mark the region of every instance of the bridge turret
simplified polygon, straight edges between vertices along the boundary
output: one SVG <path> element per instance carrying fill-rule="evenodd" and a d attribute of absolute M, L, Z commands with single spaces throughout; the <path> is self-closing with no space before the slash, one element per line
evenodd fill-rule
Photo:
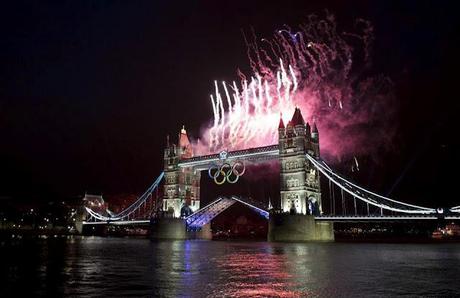
<path fill-rule="evenodd" d="M 312 137 L 312 139 L 317 142 L 319 142 L 319 134 L 318 129 L 315 121 L 313 124 Z"/>
<path fill-rule="evenodd" d="M 166 143 L 166 147 L 164 151 L 164 169 L 171 169 L 175 167 L 173 166 L 177 166 L 178 161 L 179 161 L 177 149 L 176 145 L 170 143 L 169 135 L 167 135 Z"/>
<path fill-rule="evenodd" d="M 278 138 L 281 139 L 285 137 L 286 135 L 286 130 L 283 119 L 282 120 L 282 115 L 280 115 L 280 119 L 278 127 Z"/>
<path fill-rule="evenodd" d="M 319 145 L 319 132 L 316 123 L 314 121 L 313 128 L 311 135 L 311 147 L 314 153 L 315 158 L 320 156 Z"/>
<path fill-rule="evenodd" d="M 321 195 L 320 184 L 320 176 L 318 170 L 311 164 L 307 161 L 306 165 L 307 177 L 307 187 L 309 194 L 308 193 L 309 200 L 308 198 L 310 208 L 315 208 L 311 206 L 317 206 L 318 210 L 318 213 L 322 213 Z M 313 154 L 313 156 L 317 158 L 320 156 L 319 141 L 319 134 L 316 122 L 313 122 L 313 128 L 311 134 L 311 138 L 308 143 L 309 149 L 309 154 Z"/>
<path fill-rule="evenodd" d="M 176 145 L 170 142 L 169 136 L 168 134 L 166 143 L 166 147 L 164 151 L 164 170 L 165 176 L 164 191 L 163 204 L 162 209 L 167 212 L 169 208 L 172 213 L 175 211 L 174 207 L 179 199 L 179 166 L 178 168 L 179 160 L 178 149 Z"/>
<path fill-rule="evenodd" d="M 295 110 L 295 111 L 291 120 L 291 123 L 294 128 L 297 135 L 298 136 L 304 136 L 306 135 L 305 122 L 300 109 L 296 107 Z"/>
<path fill-rule="evenodd" d="M 189 158 L 193 157 L 193 149 L 188 137 L 187 133 L 185 129 L 185 126 L 183 126 L 179 134 L 179 147 L 180 153 L 179 155 L 181 159 Z"/>
<path fill-rule="evenodd" d="M 284 134 L 285 130 L 285 127 L 284 122 L 282 118 L 282 114 L 280 114 L 280 119 L 279 123 L 278 130 L 280 134 Z"/>

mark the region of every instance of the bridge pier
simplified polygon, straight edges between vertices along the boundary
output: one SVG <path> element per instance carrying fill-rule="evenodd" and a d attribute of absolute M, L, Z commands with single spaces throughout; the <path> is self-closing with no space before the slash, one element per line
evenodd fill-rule
<path fill-rule="evenodd" d="M 334 241 L 333 222 L 316 222 L 313 215 L 304 215 L 300 214 L 296 215 L 292 215 L 287 213 L 274 213 L 269 216 L 268 241 L 273 242 L 299 242 L 322 241 Z"/>
<path fill-rule="evenodd" d="M 152 239 L 159 240 L 183 240 L 188 239 L 187 234 L 186 228 L 186 224 L 184 220 L 179 218 L 160 218 L 155 221 L 155 223 L 151 224 L 150 235 Z"/>
<path fill-rule="evenodd" d="M 161 218 L 157 220 L 151 225 L 150 234 L 151 239 L 158 240 L 177 240 L 198 239 L 202 239 L 211 240 L 212 238 L 210 223 L 205 225 L 199 230 L 195 230 L 191 231 L 187 230 L 187 226 L 185 220 L 178 218 Z"/>
<path fill-rule="evenodd" d="M 79 221 L 78 219 L 75 223 L 75 228 L 78 234 L 81 234 L 79 235 L 83 234 L 83 221 L 79 219 Z"/>
<path fill-rule="evenodd" d="M 195 239 L 212 240 L 212 237 L 211 224 L 209 223 L 203 226 L 198 230 L 191 231 L 187 231 L 188 236 L 189 238 L 187 239 Z"/>

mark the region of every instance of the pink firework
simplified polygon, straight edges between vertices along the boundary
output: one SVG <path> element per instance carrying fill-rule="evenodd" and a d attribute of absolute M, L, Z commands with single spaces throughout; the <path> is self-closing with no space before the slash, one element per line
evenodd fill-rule
<path fill-rule="evenodd" d="M 196 147 L 200 153 L 216 152 L 222 150 L 231 150 L 268 145 L 277 143 L 277 125 L 281 116 L 286 123 L 292 115 L 295 107 L 299 107 L 308 121 L 316 122 L 321 134 L 320 143 L 323 153 L 338 157 L 349 154 L 372 153 L 369 144 L 376 148 L 388 141 L 395 130 L 387 127 L 388 120 L 392 113 L 389 101 L 393 98 L 389 80 L 383 77 L 367 77 L 363 75 L 369 66 L 370 51 L 373 38 L 373 29 L 369 22 L 362 20 L 356 22 L 356 33 L 338 33 L 333 15 L 327 15 L 325 20 L 312 15 L 305 24 L 300 25 L 298 30 L 294 31 L 287 26 L 281 30 L 277 30 L 271 39 L 247 41 L 249 63 L 254 74 L 248 78 L 239 72 L 239 83 L 214 82 L 214 92 L 210 97 L 214 115 L 212 125 L 203 131 L 201 146 Z"/>

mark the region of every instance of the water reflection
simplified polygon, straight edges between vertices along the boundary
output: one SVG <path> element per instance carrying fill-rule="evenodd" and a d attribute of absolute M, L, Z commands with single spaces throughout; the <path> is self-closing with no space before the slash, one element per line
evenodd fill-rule
<path fill-rule="evenodd" d="M 169 297 L 282 297 L 315 296 L 392 296 L 401 294 L 415 296 L 451 296 L 460 293 L 460 284 L 456 282 L 460 272 L 460 245 L 429 245 L 342 244 L 336 243 L 314 244 L 274 244 L 262 242 L 174 241 L 154 242 L 144 239 L 82 237 L 70 238 L 51 238 L 45 239 L 12 239 L 0 241 L 0 278 L 7 285 L 0 288 L 0 297 L 25 295 L 44 296 L 99 296 L 122 297 L 130 296 Z"/>
<path fill-rule="evenodd" d="M 215 261 L 217 271 L 228 281 L 225 283 L 220 283 L 221 287 L 217 288 L 212 294 L 216 295 L 240 297 L 267 297 L 271 296 L 288 297 L 294 297 L 300 294 L 293 290 L 294 286 L 293 276 L 288 272 L 286 267 L 288 256 L 281 254 L 275 254 L 271 253 L 271 247 L 267 246 L 262 247 L 261 251 L 254 252 L 252 247 L 241 246 L 236 250 Z"/>

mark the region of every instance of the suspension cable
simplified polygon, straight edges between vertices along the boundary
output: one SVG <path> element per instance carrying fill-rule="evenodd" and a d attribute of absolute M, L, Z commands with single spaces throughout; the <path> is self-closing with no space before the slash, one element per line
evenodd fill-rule
<path fill-rule="evenodd" d="M 317 161 L 314 158 L 307 154 L 307 158 L 313 163 L 313 165 L 331 181 L 346 192 L 347 192 L 361 200 L 377 207 L 381 207 L 390 210 L 403 213 L 426 214 L 431 214 L 436 212 L 435 209 L 417 206 L 404 203 L 386 198 L 379 195 L 374 195 L 386 200 L 394 202 L 406 206 L 410 206 L 414 208 L 419 208 L 419 210 L 404 209 L 392 207 L 384 204 L 373 199 L 362 196 L 359 191 L 351 191 L 354 189 L 350 186 L 354 186 L 370 194 L 375 194 L 360 187 L 355 186 L 355 185 L 334 173 L 326 169 Z M 333 178 L 333 176 L 338 178 L 339 180 L 343 181 L 344 185 Z M 351 188 L 351 190 L 345 186 L 345 185 Z"/>
<path fill-rule="evenodd" d="M 334 172 L 332 170 L 322 159 L 318 161 L 308 154 L 306 154 L 307 158 L 315 165 L 315 167 L 321 171 L 321 172 L 326 171 L 331 175 L 328 176 L 333 176 L 347 184 L 347 186 L 352 186 L 358 189 L 374 196 L 388 201 L 406 206 L 425 210 L 435 212 L 435 209 L 426 207 L 419 206 L 398 201 L 389 198 L 370 191 L 355 184 L 351 182 L 340 176 Z M 331 177 L 330 179 L 334 180 L 334 181 L 338 186 L 337 181 L 336 181 Z"/>

